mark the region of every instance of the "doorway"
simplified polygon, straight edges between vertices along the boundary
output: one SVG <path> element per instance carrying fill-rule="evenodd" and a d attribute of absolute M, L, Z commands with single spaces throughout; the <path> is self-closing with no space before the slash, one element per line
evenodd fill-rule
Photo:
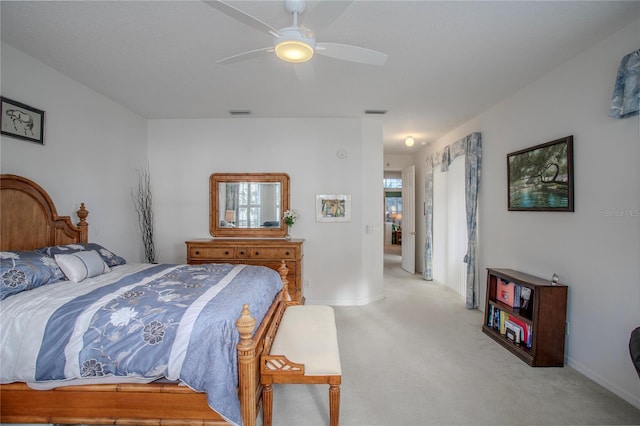
<path fill-rule="evenodd" d="M 384 240 L 385 268 L 388 260 L 398 260 L 402 269 L 411 274 L 415 274 L 415 214 L 414 210 L 415 200 L 415 166 L 410 166 L 400 171 L 385 171 L 384 178 Z"/>
<path fill-rule="evenodd" d="M 384 242 L 385 248 L 389 248 L 390 251 L 396 251 L 395 248 L 400 252 L 402 237 L 402 220 L 403 216 L 402 191 L 402 177 L 401 172 L 385 172 L 384 183 Z"/>
<path fill-rule="evenodd" d="M 413 275 L 415 274 L 415 248 L 416 244 L 415 221 L 415 166 L 412 165 L 402 170 L 402 180 L 403 190 L 402 197 L 404 209 L 403 227 L 401 243 L 402 249 L 402 260 L 401 265 L 402 269 Z"/>

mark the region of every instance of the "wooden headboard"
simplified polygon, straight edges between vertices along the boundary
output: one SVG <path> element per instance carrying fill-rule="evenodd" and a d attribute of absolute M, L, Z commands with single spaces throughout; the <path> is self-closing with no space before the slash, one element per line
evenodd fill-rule
<path fill-rule="evenodd" d="M 17 175 L 3 174 L 0 177 L 0 251 L 32 250 L 38 248 L 56 245 L 88 242 L 88 224 L 85 220 L 89 213 L 83 202 L 77 213 L 80 220 L 76 227 L 68 216 L 58 216 L 55 206 L 46 191 L 33 181 Z"/>

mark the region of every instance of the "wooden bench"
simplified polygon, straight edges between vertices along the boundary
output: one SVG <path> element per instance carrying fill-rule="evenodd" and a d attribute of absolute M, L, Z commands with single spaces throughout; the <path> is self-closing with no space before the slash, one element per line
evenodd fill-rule
<path fill-rule="evenodd" d="M 263 426 L 272 426 L 272 384 L 329 384 L 330 426 L 338 426 L 339 422 L 341 368 L 334 313 L 332 307 L 315 305 L 288 305 L 285 310 L 274 337 L 272 342 L 265 342 L 264 354 L 261 358 L 261 374 L 263 413 Z"/>

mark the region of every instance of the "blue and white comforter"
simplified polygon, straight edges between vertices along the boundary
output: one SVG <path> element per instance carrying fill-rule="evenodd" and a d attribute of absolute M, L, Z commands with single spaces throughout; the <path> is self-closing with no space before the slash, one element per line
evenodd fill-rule
<path fill-rule="evenodd" d="M 166 265 L 128 264 L 113 268 L 112 272 L 76 284 L 66 281 L 44 286 L 6 298 L 0 305 L 1 383 L 26 382 L 35 387 L 52 387 L 68 384 L 119 382 L 149 382 L 161 377 L 181 381 L 196 391 L 206 392 L 209 405 L 226 419 L 235 424 L 242 424 L 237 390 L 237 345 L 239 337 L 235 324 L 244 303 L 248 303 L 252 314 L 259 324 L 282 285 L 279 275 L 273 270 L 258 266 L 219 264 L 193 265 Z"/>

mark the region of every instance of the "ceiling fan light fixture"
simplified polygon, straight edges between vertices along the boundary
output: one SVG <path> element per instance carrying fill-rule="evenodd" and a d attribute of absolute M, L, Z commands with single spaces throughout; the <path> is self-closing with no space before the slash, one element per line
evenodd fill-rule
<path fill-rule="evenodd" d="M 288 62 L 297 63 L 302 63 L 311 59 L 314 53 L 313 48 L 304 42 L 294 41 L 284 41 L 276 45 L 275 50 L 276 55 L 281 59 Z"/>
<path fill-rule="evenodd" d="M 296 63 L 301 63 L 309 61 L 313 57 L 315 49 L 315 39 L 305 37 L 300 33 L 299 29 L 294 27 L 282 30 L 279 38 L 275 39 L 275 45 L 274 49 L 277 57 L 287 62 Z"/>

